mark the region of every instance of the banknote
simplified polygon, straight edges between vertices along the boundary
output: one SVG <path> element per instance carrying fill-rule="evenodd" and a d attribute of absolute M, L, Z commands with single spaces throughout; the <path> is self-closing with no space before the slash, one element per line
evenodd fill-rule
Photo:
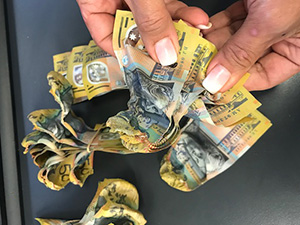
<path fill-rule="evenodd" d="M 75 159 L 76 158 L 76 154 L 70 154 L 69 156 L 65 156 L 62 161 L 61 161 L 57 163 L 51 160 L 53 157 L 47 160 L 45 166 L 44 164 L 45 173 L 44 171 L 45 176 L 43 178 L 45 179 L 44 182 L 48 187 L 54 190 L 59 190 L 65 187 L 70 181 L 70 174 L 72 167 L 72 163 Z"/>
<path fill-rule="evenodd" d="M 71 52 L 64 52 L 66 53 L 62 53 L 54 55 L 53 57 L 54 71 L 55 71 L 61 74 L 66 78 L 67 77 L 68 65 L 69 60 Z"/>
<path fill-rule="evenodd" d="M 61 112 L 63 112 L 59 109 L 45 109 L 41 110 L 38 110 L 31 112 L 28 116 L 29 121 L 34 125 L 34 129 L 48 134 L 52 137 L 57 141 L 62 138 L 65 134 L 65 129 L 63 125 L 61 123 Z"/>
<path fill-rule="evenodd" d="M 40 224 L 41 225 L 80 225 L 78 224 L 79 220 L 66 221 L 66 220 L 50 219 L 46 219 L 36 218 L 36 219 Z"/>
<path fill-rule="evenodd" d="M 73 94 L 72 87 L 68 80 L 59 73 L 54 71 L 50 71 L 47 76 L 48 83 L 50 87 L 50 91 L 49 91 L 52 95 L 57 103 L 59 104 L 61 109 L 62 109 L 62 118 L 61 120 L 63 124 L 64 118 L 69 112 L 71 108 L 71 106 L 73 102 Z"/>
<path fill-rule="evenodd" d="M 231 125 L 237 122 L 262 105 L 256 100 L 243 86 L 250 74 L 246 74 L 237 84 L 227 91 L 215 99 L 214 97 L 207 92 L 194 101 L 191 105 L 190 103 L 186 116 L 190 118 L 214 125 L 222 126 L 226 127 Z"/>
<path fill-rule="evenodd" d="M 72 145 L 74 144 L 74 140 L 72 138 L 72 134 L 76 134 L 75 138 L 79 140 L 76 136 L 81 135 L 85 132 L 88 131 L 88 127 L 84 126 L 81 119 L 75 117 L 70 114 L 71 120 L 68 115 L 65 119 L 70 126 L 72 133 L 61 123 L 61 119 L 62 109 L 43 109 L 41 110 L 37 110 L 29 114 L 28 117 L 29 121 L 31 121 L 34 126 L 34 129 L 46 133 L 52 137 L 56 142 Z M 78 144 L 81 143 L 77 141 Z"/>
<path fill-rule="evenodd" d="M 94 41 L 90 41 L 90 42 L 87 48 L 84 52 L 83 59 L 83 67 L 82 71 L 84 87 L 85 87 L 85 91 L 89 100 L 96 96 L 99 96 L 113 90 L 122 89 L 126 87 L 123 77 L 123 75 L 120 69 L 118 62 L 116 58 L 110 55 L 96 45 Z"/>
<path fill-rule="evenodd" d="M 44 109 L 42 110 L 37 110 L 33 112 L 28 115 L 28 119 L 33 123 L 35 129 L 48 134 L 52 137 L 58 142 L 68 144 L 70 143 L 65 142 L 71 139 L 66 138 L 72 135 L 79 141 L 83 143 L 88 144 L 93 136 L 95 135 L 95 131 L 88 127 L 81 118 L 75 116 L 71 110 L 68 114 L 64 119 L 64 123 L 61 122 L 62 114 L 62 109 Z"/>
<path fill-rule="evenodd" d="M 61 109 L 51 109 L 37 110 L 29 114 L 28 119 L 33 123 L 35 131 L 25 137 L 21 145 L 25 148 L 24 153 L 30 153 L 34 163 L 40 168 L 37 179 L 53 190 L 60 190 L 70 183 L 82 186 L 89 175 L 93 174 L 93 158 L 95 151 L 123 154 L 142 153 L 151 153 L 170 148 L 169 152 L 164 156 L 160 171 L 161 177 L 171 186 L 184 191 L 191 191 L 228 168 L 248 150 L 271 125 L 270 121 L 256 110 L 261 105 L 243 86 L 250 74 L 246 74 L 234 87 L 224 93 L 210 94 L 202 85 L 208 65 L 217 52 L 215 46 L 201 36 L 198 29 L 189 26 L 181 20 L 174 23 L 179 42 L 178 62 L 169 66 L 163 66 L 152 59 L 146 50 L 131 11 L 117 11 L 113 35 L 113 43 L 116 59 L 102 50 L 92 40 L 88 45 L 75 47 L 70 52 L 54 56 L 54 65 L 56 72 L 51 71 L 47 77 L 51 93 Z M 87 126 L 83 119 L 76 116 L 72 109 L 72 104 L 122 88 L 129 89 L 130 96 L 127 109 L 111 117 L 103 124 L 96 125 L 94 129 Z M 117 222 L 110 219 L 115 213 L 118 222 L 121 217 L 127 219 L 133 217 L 137 219 L 139 214 L 134 206 L 118 202 L 105 201 L 97 214 L 89 215 L 83 224 L 107 224 Z M 131 218 L 132 224 L 136 224 L 135 220 Z"/>
<path fill-rule="evenodd" d="M 262 136 L 271 125 L 271 122 L 264 116 L 256 110 L 243 119 L 238 123 L 229 127 L 222 127 L 194 120 L 190 121 L 184 130 L 175 146 L 171 148 L 167 154 L 163 158 L 160 170 L 161 178 L 171 186 L 182 191 L 191 191 L 197 188 L 206 182 L 230 167 L 235 162 Z"/>
<path fill-rule="evenodd" d="M 21 144 L 25 149 L 23 153 L 25 154 L 28 153 L 29 148 L 32 146 L 36 145 L 44 136 L 48 135 L 49 136 L 44 138 L 47 139 L 48 139 L 50 143 L 53 138 L 49 135 L 39 131 L 34 131 L 25 136 Z M 53 148 L 56 148 L 56 146 L 53 146 Z"/>
<path fill-rule="evenodd" d="M 122 135 L 121 140 L 127 139 L 126 146 L 135 145 L 139 151 L 146 151 L 151 146 L 155 146 L 165 138 L 164 133 L 176 133 L 177 126 L 171 123 L 173 115 L 181 99 L 181 90 L 187 78 L 193 60 L 190 56 L 194 50 L 191 45 L 192 35 L 187 35 L 181 23 L 175 23 L 180 42 L 179 59 L 175 66 L 164 67 L 152 60 L 144 49 L 138 30 L 131 13 L 124 11 L 118 11 L 116 17 L 113 38 L 113 44 L 115 52 L 124 74 L 126 83 L 130 90 L 131 98 L 128 103 L 129 110 L 123 113 L 119 113 L 116 118 L 110 118 L 108 121 L 108 126 L 118 123 L 124 117 L 123 123 L 125 127 L 129 127 L 133 124 L 134 128 L 142 133 L 139 137 L 146 137 L 142 141 L 129 135 L 126 128 L 121 129 Z M 198 31 L 197 37 L 200 35 Z"/>
<path fill-rule="evenodd" d="M 38 131 L 34 131 L 25 137 L 21 144 L 25 149 L 23 153 L 26 154 L 27 154 L 30 150 L 32 154 L 32 148 L 38 148 L 43 149 L 41 148 L 46 148 L 58 155 L 64 155 L 63 150 L 61 149 L 66 149 L 66 145 L 56 142 L 51 136 L 46 133 L 45 133 Z M 72 149 L 75 147 L 69 146 L 68 147 L 68 148 Z"/>
<path fill-rule="evenodd" d="M 66 186 L 70 182 L 76 185 L 82 186 L 89 175 L 93 174 L 93 156 L 94 152 L 88 153 L 85 151 L 75 151 L 69 152 L 62 156 L 57 155 L 47 149 L 38 154 L 34 156 L 34 160 L 35 164 L 41 168 L 38 174 L 38 180 L 43 183 L 49 188 L 53 190 L 60 190 Z"/>
<path fill-rule="evenodd" d="M 93 166 L 93 160 L 94 152 L 81 151 L 81 152 L 76 153 L 75 160 L 72 161 L 70 175 L 70 182 L 81 187 L 82 187 L 84 183 L 88 176 L 92 175 L 94 173 Z"/>
<path fill-rule="evenodd" d="M 132 97 L 128 103 L 128 110 L 124 112 L 120 112 L 116 117 L 112 117 L 107 121 L 107 125 L 113 129 L 117 124 L 118 130 L 112 129 L 113 132 L 119 130 L 126 135 L 122 135 L 120 139 L 124 140 L 127 135 L 131 136 L 133 135 L 138 136 L 138 143 L 145 143 L 143 149 L 148 147 L 148 144 L 156 142 L 162 135 L 169 125 L 169 120 L 164 112 L 162 108 L 166 106 L 172 97 L 171 95 L 170 97 L 162 94 L 165 93 L 172 93 L 170 89 L 168 90 L 168 86 L 153 82 L 152 80 L 140 75 L 139 73 L 128 71 L 125 77 L 127 85 L 128 86 Z M 119 122 L 123 119 L 123 123 Z M 131 126 L 131 130 L 127 128 Z"/>
<path fill-rule="evenodd" d="M 100 225 L 109 224 L 107 225 L 120 224 L 143 225 L 147 222 L 141 212 L 138 211 L 139 205 L 139 197 L 138 193 L 136 189 L 133 185 L 126 181 L 121 179 L 106 179 L 102 182 L 99 182 L 97 191 L 94 197 L 81 220 L 72 220 L 68 221 L 66 220 L 46 219 L 36 218 L 36 220 L 40 222 L 41 225 Z"/>
<path fill-rule="evenodd" d="M 183 33 L 182 37 L 188 38 L 189 48 L 183 47 L 183 49 L 186 53 L 187 57 L 191 58 L 192 62 L 190 66 L 188 75 L 184 83 L 182 90 L 186 92 L 196 92 L 200 94 L 205 90 L 201 84 L 205 77 L 206 71 L 208 66 L 210 62 L 217 52 L 216 47 L 210 42 L 203 38 L 199 34 L 199 29 L 189 26 L 180 19 L 179 22 L 174 24 L 176 28 L 179 38 L 181 33 Z M 179 39 L 179 43 L 183 40 L 181 39 L 183 38 Z"/>
<path fill-rule="evenodd" d="M 74 97 L 74 103 L 82 102 L 83 101 L 87 99 L 86 93 L 85 90 L 83 83 L 82 74 L 83 58 L 83 54 L 87 47 L 88 46 L 84 45 L 82 46 L 74 47 L 71 52 L 68 64 L 67 78 L 70 83 L 72 86 Z"/>
<path fill-rule="evenodd" d="M 212 119 L 216 125 L 221 125 L 227 127 L 237 122 L 261 106 L 261 103 L 255 99 L 255 97 L 248 92 L 244 87 L 240 87 L 238 91 L 232 95 L 231 94 L 231 99 L 229 99 L 222 105 L 211 105 L 207 106 L 207 109 Z M 227 94 L 230 94 L 230 90 L 222 95 L 223 98 L 227 98 Z"/>

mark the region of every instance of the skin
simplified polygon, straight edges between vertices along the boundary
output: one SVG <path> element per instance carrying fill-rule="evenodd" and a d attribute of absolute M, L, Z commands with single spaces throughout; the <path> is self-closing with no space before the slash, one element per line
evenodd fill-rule
<path fill-rule="evenodd" d="M 213 25 L 210 30 L 203 30 L 205 37 L 217 46 L 219 52 L 209 65 L 208 73 L 219 63 L 231 72 L 230 79 L 219 92 L 224 92 L 233 86 L 246 72 L 250 72 L 251 76 L 245 85 L 248 90 L 262 90 L 271 88 L 281 83 L 300 71 L 300 0 L 246 0 L 237 2 L 225 10 L 209 18 Z M 178 51 L 178 39 L 171 20 L 183 19 L 192 26 L 207 25 L 209 20 L 207 14 L 197 7 L 189 7 L 180 1 L 170 0 L 77 0 L 84 20 L 93 38 L 99 46 L 110 54 L 114 55 L 112 47 L 112 33 L 115 13 L 117 9 L 132 10 L 144 43 L 150 55 L 154 60 L 158 61 L 154 46 L 156 42 L 166 37 L 171 39 L 174 46 Z"/>
<path fill-rule="evenodd" d="M 84 20 L 95 42 L 104 50 L 114 56 L 112 45 L 112 35 L 114 20 L 114 15 L 117 9 L 131 10 L 134 16 L 144 43 L 150 56 L 156 61 L 158 61 L 154 47 L 155 43 L 164 38 L 169 37 L 177 51 L 179 48 L 177 35 L 173 25 L 172 20 L 182 19 L 194 26 L 201 25 L 199 24 L 206 25 L 209 23 L 209 17 L 204 11 L 196 7 L 189 7 L 180 1 L 174 0 L 112 0 L 76 0 L 79 6 Z"/>
<path fill-rule="evenodd" d="M 275 0 L 249 0 L 236 2 L 232 6 L 210 18 L 213 25 L 211 29 L 203 31 L 205 37 L 216 45 L 219 51 L 209 66 L 208 73 L 216 64 L 221 64 L 231 72 L 231 76 L 229 80 L 219 92 L 223 92 L 232 87 L 248 70 L 251 75 L 245 85 L 248 90 L 262 90 L 271 88 L 285 81 L 295 74 L 300 71 L 300 0 L 289 0 L 285 1 Z"/>

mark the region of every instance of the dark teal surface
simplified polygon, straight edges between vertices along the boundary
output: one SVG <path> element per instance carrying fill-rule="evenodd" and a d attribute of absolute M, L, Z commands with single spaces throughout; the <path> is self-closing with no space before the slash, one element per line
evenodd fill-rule
<path fill-rule="evenodd" d="M 23 217 L 25 225 L 39 224 L 34 221 L 34 217 L 73 219 L 81 217 L 96 191 L 97 183 L 105 178 L 123 178 L 134 184 L 140 193 L 140 209 L 150 225 L 188 225 L 193 224 L 200 225 L 245 225 L 262 224 L 266 225 L 277 224 L 291 225 L 300 224 L 300 162 L 300 148 L 298 142 L 300 131 L 299 103 L 300 95 L 300 79 L 299 75 L 269 91 L 255 93 L 255 97 L 264 104 L 260 109 L 275 125 L 233 166 L 221 175 L 217 177 L 195 191 L 190 193 L 183 193 L 169 187 L 159 176 L 159 169 L 160 161 L 165 152 L 148 155 L 132 155 L 126 156 L 101 153 L 96 153 L 94 161 L 95 174 L 89 178 L 82 189 L 73 185 L 68 185 L 64 190 L 57 192 L 48 189 L 36 179 L 38 168 L 33 164 L 29 155 L 22 155 L 23 149 L 18 145 L 20 168 Z M 49 89 L 46 78 L 47 73 L 53 68 L 52 55 L 73 49 L 71 47 L 89 43 L 90 36 L 83 22 L 76 1 L 48 0 L 7 0 L 8 23 L 9 29 L 9 48 L 11 64 L 13 95 L 17 138 L 19 144 L 23 137 L 32 130 L 32 126 L 26 117 L 31 111 L 44 108 L 59 108 L 48 91 Z M 110 116 L 125 108 L 129 96 L 127 91 L 118 91 L 95 99 L 89 102 L 79 104 L 74 107 L 75 112 L 83 118 L 91 126 L 97 123 L 103 122 Z M 199 5 L 211 15 L 229 5 L 232 1 L 187 1 L 193 5 Z"/>

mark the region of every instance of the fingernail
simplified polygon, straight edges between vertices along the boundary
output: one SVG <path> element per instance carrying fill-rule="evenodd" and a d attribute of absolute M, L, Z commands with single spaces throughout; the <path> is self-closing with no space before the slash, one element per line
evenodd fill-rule
<path fill-rule="evenodd" d="M 211 93 L 214 94 L 220 90 L 223 87 L 230 77 L 231 74 L 230 73 L 226 68 L 221 65 L 216 65 L 203 81 L 202 83 L 203 87 Z"/>
<path fill-rule="evenodd" d="M 170 38 L 167 37 L 162 39 L 155 44 L 155 48 L 156 54 L 161 65 L 166 66 L 173 64 L 177 61 L 177 54 L 174 46 Z"/>
<path fill-rule="evenodd" d="M 202 29 L 208 29 L 212 27 L 212 23 L 210 22 L 206 25 L 204 25 L 200 24 L 196 26 L 197 28 Z"/>

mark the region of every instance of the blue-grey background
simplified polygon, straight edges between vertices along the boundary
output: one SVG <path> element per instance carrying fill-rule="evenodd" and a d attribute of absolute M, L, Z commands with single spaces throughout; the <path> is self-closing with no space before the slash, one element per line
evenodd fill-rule
<path fill-rule="evenodd" d="M 231 168 L 195 191 L 190 193 L 184 193 L 171 188 L 160 179 L 159 172 L 159 164 L 164 152 L 148 155 L 134 155 L 126 156 L 100 153 L 96 153 L 94 163 L 95 174 L 89 178 L 82 189 L 73 185 L 69 185 L 63 190 L 58 192 L 48 189 L 36 179 L 38 168 L 34 166 L 29 155 L 22 155 L 23 148 L 19 145 L 19 162 L 23 215 L 25 225 L 39 224 L 34 221 L 34 217 L 71 219 L 80 218 L 94 195 L 97 187 L 97 182 L 107 178 L 119 177 L 127 180 L 136 186 L 140 194 L 140 210 L 144 215 L 150 225 L 157 225 L 161 224 L 172 225 L 200 224 L 207 225 L 229 225 L 278 224 L 291 225 L 300 224 L 300 175 L 300 148 L 298 142 L 300 131 L 299 105 L 300 79 L 299 75 L 273 89 L 253 94 L 264 104 L 260 109 L 275 125 Z M 81 17 L 76 1 L 47 0 L 6 0 L 9 34 L 9 49 L 11 64 L 14 106 L 18 142 L 33 129 L 26 117 L 31 111 L 46 108 L 59 108 L 48 92 L 49 88 L 45 77 L 52 68 L 52 55 L 70 50 L 75 46 L 88 43 L 90 36 Z M 102 122 L 119 111 L 126 108 L 128 97 L 127 91 L 118 91 L 75 106 L 74 109 L 77 115 L 82 116 L 89 125 Z M 212 0 L 208 1 L 184 1 L 189 4 L 201 7 L 211 15 L 227 7 L 234 1 L 224 0 Z"/>

